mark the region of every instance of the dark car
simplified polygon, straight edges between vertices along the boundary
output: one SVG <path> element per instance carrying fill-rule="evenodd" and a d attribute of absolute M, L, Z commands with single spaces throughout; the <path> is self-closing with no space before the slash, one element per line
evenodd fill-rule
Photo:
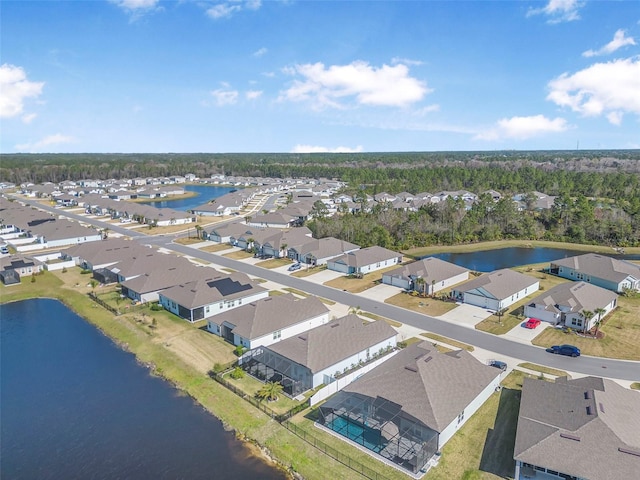
<path fill-rule="evenodd" d="M 488 363 L 488 365 L 499 369 L 505 371 L 507 368 L 507 364 L 504 362 L 497 360 L 490 360 Z"/>
<path fill-rule="evenodd" d="M 580 356 L 580 350 L 578 347 L 571 345 L 554 345 L 546 350 L 551 353 L 574 357 Z"/>

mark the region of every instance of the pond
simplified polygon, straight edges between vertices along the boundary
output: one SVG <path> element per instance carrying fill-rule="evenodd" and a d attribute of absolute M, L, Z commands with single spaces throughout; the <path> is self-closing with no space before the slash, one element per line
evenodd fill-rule
<path fill-rule="evenodd" d="M 547 248 L 543 247 L 537 248 L 509 247 L 502 249 L 488 250 L 472 252 L 458 253 L 444 253 L 429 255 L 443 260 L 469 269 L 473 271 L 488 272 L 504 268 L 510 268 L 524 265 L 547 262 L 573 256 L 584 254 L 588 252 L 556 248 Z M 613 253 L 610 256 L 620 259 L 640 260 L 640 255 L 617 255 Z"/>
<path fill-rule="evenodd" d="M 148 370 L 137 363 L 133 355 L 120 349 L 108 338 L 57 300 L 36 299 L 0 305 L 1 374 L 0 384 L 2 461 L 0 467 L 0 477 L 9 479 L 113 479 L 117 478 L 154 479 L 237 479 L 256 478 L 272 480 L 287 478 L 284 474 L 258 458 L 216 419 L 190 398 L 182 395 L 166 381 L 150 375 Z"/>
<path fill-rule="evenodd" d="M 170 208 L 176 210 L 187 211 L 206 203 L 209 201 L 236 190 L 236 187 L 226 187 L 206 185 L 185 185 L 184 188 L 186 192 L 194 192 L 198 194 L 197 196 L 186 198 L 182 198 L 178 197 L 157 202 L 145 202 L 157 208 Z"/>

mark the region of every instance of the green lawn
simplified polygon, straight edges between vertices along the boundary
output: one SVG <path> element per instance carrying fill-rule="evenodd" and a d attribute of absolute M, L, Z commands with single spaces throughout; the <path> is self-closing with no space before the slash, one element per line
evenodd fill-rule
<path fill-rule="evenodd" d="M 385 302 L 386 303 L 427 315 L 434 316 L 439 316 L 458 307 L 455 302 L 447 302 L 431 298 L 426 298 L 418 296 L 414 296 L 410 294 L 402 292 L 386 299 Z"/>
<path fill-rule="evenodd" d="M 445 343 L 454 347 L 466 350 L 470 352 L 474 351 L 474 347 L 472 346 L 447 337 L 431 333 L 422 333 L 421 336 L 433 340 Z"/>
<path fill-rule="evenodd" d="M 519 368 L 520 367 L 539 372 L 545 374 L 556 376 L 566 376 L 570 377 L 566 371 L 556 369 L 527 362 L 518 364 Z"/>
<path fill-rule="evenodd" d="M 287 258 L 274 258 L 257 263 L 255 265 L 263 268 L 272 269 L 283 266 L 292 264 L 291 260 Z"/>
<path fill-rule="evenodd" d="M 241 260 L 253 257 L 253 253 L 247 252 L 243 250 L 238 250 L 233 252 L 232 252 L 222 255 L 224 256 L 231 259 L 237 260 Z"/>
<path fill-rule="evenodd" d="M 533 345 L 545 347 L 566 343 L 574 345 L 581 349 L 582 354 L 586 355 L 629 360 L 640 360 L 640 298 L 631 298 L 618 296 L 618 308 L 605 317 L 600 330 L 605 336 L 597 340 L 590 337 L 582 337 L 574 333 L 566 333 L 559 329 L 547 328 L 533 340 Z"/>

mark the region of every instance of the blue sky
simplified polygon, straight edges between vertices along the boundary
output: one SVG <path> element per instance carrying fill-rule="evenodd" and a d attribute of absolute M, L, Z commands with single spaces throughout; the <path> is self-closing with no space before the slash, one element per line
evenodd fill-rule
<path fill-rule="evenodd" d="M 20 1 L 1 1 L 0 92 L 0 152 L 351 152 L 534 149 L 591 149 L 640 149 L 640 3 L 636 1 L 581 1 L 577 0 L 525 1 L 210 1 L 206 0 Z"/>

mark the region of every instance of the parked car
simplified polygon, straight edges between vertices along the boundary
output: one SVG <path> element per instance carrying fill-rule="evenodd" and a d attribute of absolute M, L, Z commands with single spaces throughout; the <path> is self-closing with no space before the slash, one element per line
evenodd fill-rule
<path fill-rule="evenodd" d="M 296 263 L 292 265 L 288 268 L 288 271 L 293 271 L 297 270 L 301 268 L 301 264 L 300 263 Z"/>
<path fill-rule="evenodd" d="M 567 356 L 576 357 L 580 356 L 580 349 L 577 347 L 572 345 L 568 345 L 556 345 L 551 347 L 547 349 L 547 352 L 563 355 Z"/>
<path fill-rule="evenodd" d="M 534 329 L 541 324 L 541 320 L 534 318 L 530 318 L 525 322 L 524 327 L 528 329 Z"/>
<path fill-rule="evenodd" d="M 497 360 L 490 360 L 488 363 L 488 365 L 499 369 L 503 371 L 505 371 L 507 368 L 507 364 L 504 362 Z"/>

